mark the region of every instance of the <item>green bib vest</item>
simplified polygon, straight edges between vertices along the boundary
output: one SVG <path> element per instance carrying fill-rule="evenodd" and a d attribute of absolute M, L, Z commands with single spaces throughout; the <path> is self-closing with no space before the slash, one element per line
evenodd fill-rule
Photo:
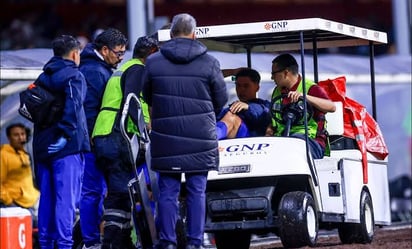
<path fill-rule="evenodd" d="M 131 59 L 122 65 L 110 78 L 106 86 L 103 97 L 102 102 L 101 108 L 96 120 L 93 132 L 92 137 L 109 135 L 113 130 L 115 123 L 120 121 L 121 109 L 122 107 L 123 93 L 121 85 L 121 77 L 123 73 L 130 67 L 134 65 L 145 65 L 138 59 Z M 140 100 L 144 117 L 146 123 L 148 123 L 150 119 L 149 115 L 148 106 L 143 100 L 140 92 Z M 130 116 L 127 121 L 127 131 L 131 133 L 138 133 L 137 127 L 132 121 Z"/>
<path fill-rule="evenodd" d="M 312 117 L 308 122 L 308 136 L 313 139 L 316 137 L 318 124 L 317 123 Z M 274 129 L 274 135 L 277 136 L 281 136 L 283 131 L 284 131 L 285 127 L 284 125 L 278 122 L 273 118 L 272 119 L 272 125 Z M 305 134 L 305 129 L 304 124 L 305 123 L 301 122 L 303 124 L 293 125 L 290 130 L 290 134 L 296 133 L 301 134 Z M 281 100 L 280 98 L 277 102 L 273 103 L 273 108 L 276 110 L 280 111 L 281 103 L 282 105 Z M 306 95 L 309 90 L 315 83 L 311 81 L 306 80 L 305 85 L 306 83 Z M 280 95 L 281 95 L 280 88 L 276 87 L 273 92 L 272 95 L 272 99 Z M 303 93 L 303 88 L 301 82 L 300 82 L 297 89 L 295 90 L 298 92 Z M 282 120 L 281 114 L 278 112 L 276 117 L 280 120 Z"/>

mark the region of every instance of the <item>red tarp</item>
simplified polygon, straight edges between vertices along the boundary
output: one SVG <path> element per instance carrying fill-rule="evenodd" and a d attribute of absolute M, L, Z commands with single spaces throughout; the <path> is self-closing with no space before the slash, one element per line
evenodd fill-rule
<path fill-rule="evenodd" d="M 383 138 L 381 131 L 378 124 L 366 110 L 366 108 L 354 100 L 346 96 L 346 78 L 342 76 L 335 79 L 329 79 L 318 83 L 328 94 L 332 101 L 339 101 L 343 103 L 344 127 L 344 136 L 350 138 L 355 139 L 362 154 L 363 174 L 363 178 L 365 185 L 368 181 L 367 175 L 367 152 L 372 153 L 377 158 L 382 160 L 386 158 L 388 154 L 388 150 Z"/>

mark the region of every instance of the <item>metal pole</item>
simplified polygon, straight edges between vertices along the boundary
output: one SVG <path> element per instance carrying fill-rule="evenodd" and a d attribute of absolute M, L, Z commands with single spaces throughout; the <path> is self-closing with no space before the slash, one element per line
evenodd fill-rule
<path fill-rule="evenodd" d="M 128 27 L 128 34 L 129 46 L 129 50 L 132 50 L 138 38 L 138 37 L 146 35 L 147 33 L 146 26 L 147 28 L 147 20 L 145 0 L 127 0 L 127 5 Z"/>
<path fill-rule="evenodd" d="M 146 11 L 147 24 L 146 28 L 147 30 L 147 34 L 153 34 L 155 31 L 155 27 L 154 27 L 155 22 L 154 11 L 154 0 L 147 0 L 146 3 L 147 4 Z"/>
<path fill-rule="evenodd" d="M 301 67 L 302 79 L 300 84 L 302 84 L 303 95 L 304 101 L 304 121 L 306 142 L 308 145 L 308 139 L 307 120 L 307 116 L 306 95 L 305 72 L 304 53 L 304 44 L 303 31 L 301 31 L 300 34 L 300 44 L 301 62 Z"/>
<path fill-rule="evenodd" d="M 374 59 L 374 46 L 372 41 L 370 41 L 369 44 L 369 51 L 370 65 L 371 83 L 371 88 L 372 106 L 372 111 L 373 117 L 377 122 L 376 105 L 376 97 L 375 78 Z"/>
<path fill-rule="evenodd" d="M 410 0 L 392 0 L 392 10 L 394 34 L 394 41 L 396 45 L 396 54 L 411 55 L 411 29 L 412 25 L 411 20 L 412 11 L 411 8 L 412 8 Z"/>
<path fill-rule="evenodd" d="M 311 34 L 313 35 L 312 39 L 313 47 L 313 56 L 314 74 L 314 80 L 317 84 L 319 79 L 318 70 L 318 57 L 317 40 L 316 31 L 315 31 Z"/>
<path fill-rule="evenodd" d="M 250 68 L 251 68 L 251 49 L 250 47 L 246 47 L 247 57 L 247 67 Z"/>
<path fill-rule="evenodd" d="M 301 65 L 302 79 L 300 83 L 302 85 L 304 104 L 304 113 L 303 117 L 304 119 L 305 133 L 306 153 L 307 159 L 311 173 L 315 186 L 318 186 L 318 181 L 314 167 L 314 165 L 313 160 L 309 160 L 313 157 L 310 156 L 308 130 L 307 109 L 307 105 L 305 77 L 305 70 L 304 49 L 304 34 L 302 30 L 300 33 L 300 43 Z"/>

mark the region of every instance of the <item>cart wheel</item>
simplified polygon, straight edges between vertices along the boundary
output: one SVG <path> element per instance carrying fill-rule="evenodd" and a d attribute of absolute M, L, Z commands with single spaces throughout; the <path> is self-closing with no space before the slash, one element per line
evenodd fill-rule
<path fill-rule="evenodd" d="M 318 223 L 317 214 L 312 196 L 305 192 L 297 191 L 286 193 L 281 199 L 278 212 L 280 222 L 279 233 L 283 246 L 287 248 L 294 248 L 308 245 L 313 247 L 316 243 L 318 232 Z"/>
<path fill-rule="evenodd" d="M 342 243 L 346 244 L 355 243 L 371 243 L 373 239 L 374 233 L 375 222 L 374 221 L 374 215 L 372 201 L 370 195 L 367 191 L 362 191 L 360 202 L 360 223 L 345 223 L 341 224 L 338 228 L 339 237 Z"/>
<path fill-rule="evenodd" d="M 214 233 L 216 244 L 216 248 L 219 249 L 234 249 L 232 248 L 241 249 L 249 249 L 251 240 L 251 235 L 249 232 L 241 231 L 226 231 L 222 232 L 218 232 Z"/>

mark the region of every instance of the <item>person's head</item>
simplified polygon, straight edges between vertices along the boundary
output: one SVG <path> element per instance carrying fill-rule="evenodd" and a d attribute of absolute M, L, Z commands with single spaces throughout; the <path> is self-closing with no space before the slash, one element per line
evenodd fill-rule
<path fill-rule="evenodd" d="M 294 84 L 296 83 L 297 78 L 299 75 L 298 69 L 299 70 L 297 62 L 295 58 L 290 54 L 282 54 L 278 56 L 272 61 L 272 68 L 271 77 L 274 81 L 279 87 L 285 87 L 289 88 Z"/>
<path fill-rule="evenodd" d="M 68 59 L 74 61 L 78 66 L 80 62 L 80 42 L 73 37 L 74 36 L 66 35 L 61 35 L 57 37 L 52 41 L 52 45 L 54 56 L 63 57 L 61 58 Z"/>
<path fill-rule="evenodd" d="M 170 34 L 171 38 L 182 37 L 194 39 L 195 37 L 196 22 L 195 18 L 190 15 L 186 13 L 182 13 L 182 14 L 175 15 L 172 20 L 170 31 Z"/>
<path fill-rule="evenodd" d="M 30 129 L 25 126 L 21 123 L 15 123 L 6 127 L 6 134 L 9 141 L 9 143 L 14 149 L 19 150 L 23 149 L 24 146 L 28 141 L 30 133 Z"/>
<path fill-rule="evenodd" d="M 245 69 L 241 69 L 235 76 L 236 92 L 239 99 L 239 100 L 245 102 L 256 98 L 256 94 L 259 90 L 260 86 L 259 87 L 260 79 L 261 79 L 260 75 L 256 70 L 248 68 L 243 68 Z"/>
<path fill-rule="evenodd" d="M 110 65 L 115 69 L 119 63 L 123 60 L 126 49 L 127 42 L 127 38 L 118 30 L 113 28 L 108 28 L 110 29 L 105 30 L 98 35 L 93 42 L 96 49 L 103 57 L 105 62 Z"/>
<path fill-rule="evenodd" d="M 158 51 L 158 41 L 155 39 L 151 37 L 147 36 L 141 36 L 136 42 L 133 51 L 133 58 L 139 58 L 143 60 L 144 60 L 151 54 L 157 51 Z"/>

